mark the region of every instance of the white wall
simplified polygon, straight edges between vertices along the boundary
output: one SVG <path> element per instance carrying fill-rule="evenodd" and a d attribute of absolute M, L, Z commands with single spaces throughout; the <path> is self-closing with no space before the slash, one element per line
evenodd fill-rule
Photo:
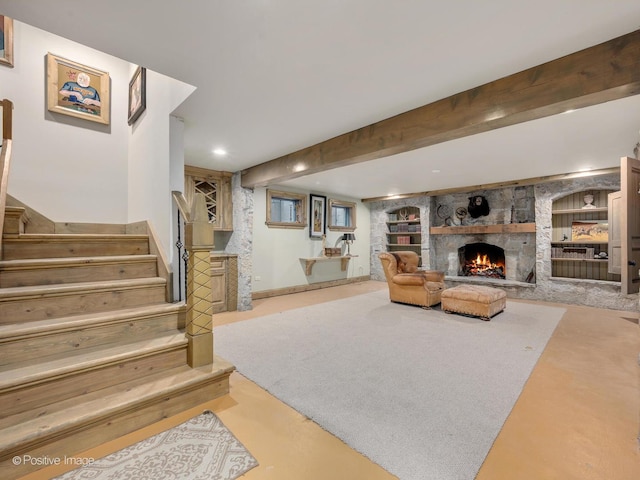
<path fill-rule="evenodd" d="M 126 115 L 129 75 L 129 63 L 14 20 L 14 69 L 0 67 L 0 96 L 14 101 L 13 124 L 13 155 L 8 188 L 10 194 L 55 221 L 121 223 L 127 222 L 127 155 L 128 135 Z M 111 78 L 111 124 L 107 126 L 74 117 L 48 112 L 46 105 L 46 56 L 47 52 L 108 72 Z"/>
<path fill-rule="evenodd" d="M 192 86 L 151 71 L 147 71 L 147 109 L 131 127 L 127 123 L 128 85 L 137 66 L 130 63 L 14 20 L 14 69 L 0 67 L 0 97 L 14 101 L 13 142 L 13 155 L 8 189 L 10 194 L 54 221 L 104 223 L 128 223 L 149 219 L 158 234 L 169 259 L 172 253 L 171 214 L 172 203 L 171 194 L 172 182 L 182 182 L 182 178 L 172 179 L 173 171 L 183 170 L 183 157 L 174 150 L 183 146 L 176 138 L 183 130 L 172 127 L 171 112 L 196 89 Z M 46 56 L 47 52 L 108 72 L 111 80 L 111 113 L 110 126 L 46 111 Z M 182 162 L 182 168 L 176 167 L 176 162 Z"/>
<path fill-rule="evenodd" d="M 357 228 L 354 233 L 357 240 L 351 245 L 351 254 L 357 256 L 350 260 L 346 271 L 342 273 L 339 260 L 319 262 L 314 265 L 310 276 L 306 276 L 304 265 L 299 258 L 315 257 L 320 255 L 322 250 L 322 240 L 309 238 L 309 229 L 270 228 L 265 225 L 266 215 L 266 188 L 255 188 L 254 193 L 253 254 L 253 268 L 252 291 L 256 292 L 361 276 L 370 275 L 369 248 L 370 217 L 368 207 L 357 199 L 331 196 L 339 200 L 357 202 L 356 214 Z M 343 242 L 335 243 L 344 233 L 327 229 L 326 238 L 326 247 L 342 247 Z M 285 187 L 272 187 L 273 189 L 306 194 L 310 193 Z M 327 201 L 330 196 L 318 191 L 313 193 L 327 196 Z"/>
<path fill-rule="evenodd" d="M 177 152 L 173 152 L 172 161 L 172 134 L 175 148 L 176 139 L 171 130 L 178 128 L 177 124 L 172 125 L 170 114 L 179 104 L 193 92 L 193 87 L 166 76 L 147 70 L 147 108 L 132 126 L 128 154 L 128 173 L 129 177 L 128 192 L 128 222 L 150 220 L 170 260 L 172 253 L 172 186 L 171 171 L 176 169 L 175 165 L 180 159 Z M 183 179 L 184 163 L 182 163 L 182 172 L 179 177 Z M 134 72 L 136 67 L 132 66 L 130 77 Z"/>

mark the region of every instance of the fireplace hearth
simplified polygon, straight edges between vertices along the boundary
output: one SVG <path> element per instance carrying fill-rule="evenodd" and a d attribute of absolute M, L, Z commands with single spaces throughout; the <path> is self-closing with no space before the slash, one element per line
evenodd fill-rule
<path fill-rule="evenodd" d="M 480 242 L 478 243 L 466 244 L 458 249 L 459 263 L 460 267 L 458 273 L 461 276 L 472 276 L 502 279 L 506 278 L 505 252 L 501 247 L 485 243 Z"/>

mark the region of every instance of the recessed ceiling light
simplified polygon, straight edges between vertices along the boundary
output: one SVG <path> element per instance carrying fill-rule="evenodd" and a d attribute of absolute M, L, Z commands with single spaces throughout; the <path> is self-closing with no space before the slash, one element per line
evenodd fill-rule
<path fill-rule="evenodd" d="M 218 156 L 223 156 L 227 155 L 227 151 L 223 148 L 215 148 L 213 151 L 214 154 Z"/>
<path fill-rule="evenodd" d="M 434 169 L 433 168 L 432 173 L 439 173 L 442 171 L 439 169 Z"/>

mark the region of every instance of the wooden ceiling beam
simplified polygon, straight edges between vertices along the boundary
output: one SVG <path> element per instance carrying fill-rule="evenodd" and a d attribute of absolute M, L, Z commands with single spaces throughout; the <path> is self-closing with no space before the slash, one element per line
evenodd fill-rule
<path fill-rule="evenodd" d="M 241 183 L 243 187 L 266 186 L 313 173 L 376 159 L 507 126 L 634 95 L 640 93 L 640 29 L 623 36 L 477 87 L 336 137 L 244 170 Z"/>

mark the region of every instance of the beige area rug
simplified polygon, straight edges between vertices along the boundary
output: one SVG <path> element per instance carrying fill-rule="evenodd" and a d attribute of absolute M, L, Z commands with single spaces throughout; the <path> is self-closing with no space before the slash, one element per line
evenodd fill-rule
<path fill-rule="evenodd" d="M 473 318 L 410 306 L 391 303 L 385 289 L 376 292 L 291 310 L 216 328 L 216 352 L 235 365 L 239 372 L 402 480 L 472 480 L 477 473 L 565 310 L 557 307 L 508 300 L 506 310 L 487 322 Z"/>
<path fill-rule="evenodd" d="M 234 480 L 259 464 L 257 461 L 225 426 L 217 416 L 208 410 L 204 413 L 178 426 L 156 435 L 56 478 L 67 480 L 79 480 L 92 479 L 105 480 L 110 479 L 151 480 L 176 479 L 193 480 Z"/>

